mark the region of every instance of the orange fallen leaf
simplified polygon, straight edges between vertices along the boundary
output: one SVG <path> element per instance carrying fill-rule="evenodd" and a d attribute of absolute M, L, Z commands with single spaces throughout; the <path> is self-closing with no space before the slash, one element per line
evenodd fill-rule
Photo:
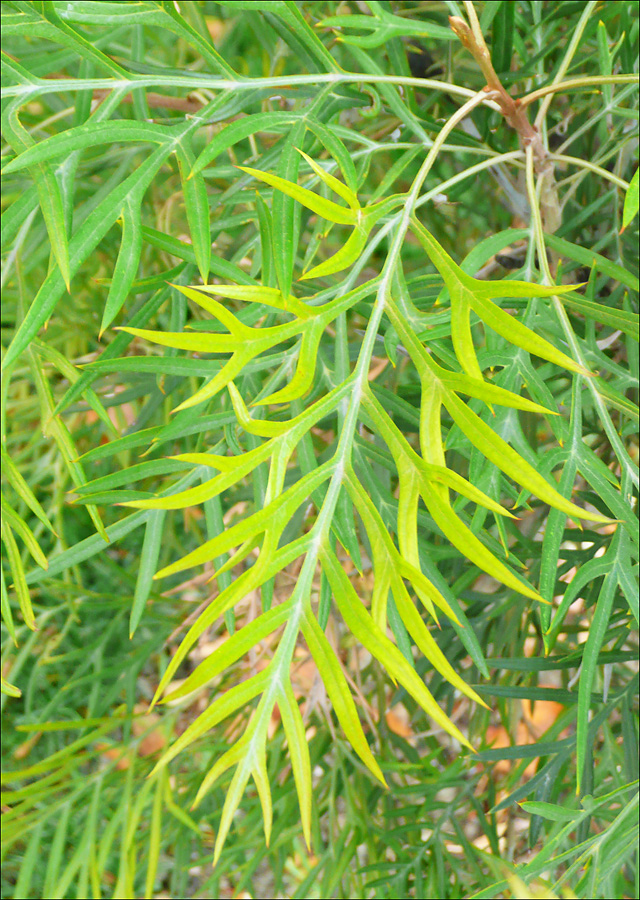
<path fill-rule="evenodd" d="M 408 712 L 402 704 L 397 704 L 386 712 L 385 718 L 387 725 L 392 732 L 402 737 L 407 738 L 413 736 L 414 732 L 409 724 L 410 720 Z"/>
<path fill-rule="evenodd" d="M 102 752 L 103 757 L 110 761 L 117 760 L 116 767 L 119 770 L 125 770 L 129 768 L 131 764 L 130 756 L 124 752 L 122 746 L 116 746 L 103 743 L 96 744 L 96 748 Z"/>
<path fill-rule="evenodd" d="M 23 742 L 13 751 L 14 759 L 21 760 L 28 756 L 34 746 L 39 740 L 43 733 L 42 731 L 37 731 L 31 735 L 28 739 Z"/>

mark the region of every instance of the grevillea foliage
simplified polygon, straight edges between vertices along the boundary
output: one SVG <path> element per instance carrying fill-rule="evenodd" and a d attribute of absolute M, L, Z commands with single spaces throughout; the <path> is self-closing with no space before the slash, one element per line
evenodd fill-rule
<path fill-rule="evenodd" d="M 193 802 L 196 808 L 223 777 L 225 800 L 216 828 L 214 861 L 218 860 L 252 779 L 260 801 L 267 844 L 273 828 L 273 778 L 269 766 L 274 721 L 281 722 L 307 846 L 312 844 L 314 777 L 306 721 L 292 677 L 301 647 L 311 656 L 338 733 L 371 776 L 386 786 L 385 772 L 357 687 L 327 626 L 339 622 L 343 640 L 359 647 L 456 747 L 477 750 L 463 725 L 429 688 L 447 682 L 453 696 L 487 708 L 486 694 L 439 644 L 446 623 L 480 677 L 488 678 L 487 651 L 469 620 L 464 591 L 483 578 L 497 598 L 518 603 L 538 629 L 542 651 L 551 655 L 580 586 L 602 578 L 576 700 L 577 788 L 588 788 L 591 695 L 614 596 L 629 625 L 638 614 L 631 575 L 637 533 L 630 500 L 638 469 L 627 448 L 634 408 L 625 351 L 610 359 L 607 341 L 638 338 L 632 304 L 637 282 L 619 253 L 614 259 L 574 243 L 562 219 L 603 206 L 596 186 L 585 193 L 579 213 L 570 205 L 583 180 L 608 186 L 606 217 L 628 228 L 637 208 L 637 185 L 620 158 L 578 159 L 550 149 L 549 134 L 558 97 L 598 85 L 605 115 L 624 111 L 637 86 L 622 45 L 600 36 L 600 71 L 569 73 L 580 41 L 589 39 L 594 3 L 581 4 L 572 39 L 547 73 L 544 53 L 518 77 L 506 48 L 484 43 L 492 5 L 507 34 L 517 4 L 485 4 L 481 22 L 472 4 L 446 4 L 453 18 L 370 1 L 367 15 L 344 13 L 345 4 L 267 3 L 4 3 L 3 30 L 23 50 L 34 39 L 55 43 L 60 65 L 5 54 L 4 135 L 11 151 L 4 177 L 30 184 L 4 215 L 14 265 L 34 220 L 49 243 L 50 259 L 36 295 L 19 300 L 15 332 L 2 361 L 10 377 L 28 356 L 36 380 L 43 421 L 60 450 L 77 506 L 86 506 L 96 532 L 47 556 L 39 544 L 56 528 L 3 446 L 11 490 L 39 521 L 38 536 L 3 498 L 3 539 L 24 623 L 36 627 L 29 588 L 70 569 L 145 526 L 129 604 L 132 637 L 161 593 L 205 572 L 214 587 L 206 602 L 179 622 L 180 640 L 155 677 L 151 707 L 170 710 L 214 684 L 198 714 L 168 740 L 145 785 L 158 785 L 153 816 L 169 791 L 165 769 L 173 759 L 202 746 L 219 723 L 240 716 L 244 726 L 208 762 Z M 119 247 L 101 285 L 103 303 L 92 339 L 107 347 L 79 369 L 38 335 L 116 227 Z M 284 58 L 263 75 L 229 62 L 211 38 L 208 6 L 268 29 Z M 466 224 L 475 214 L 461 200 L 474 181 L 502 196 L 515 221 L 477 241 Z M 148 397 L 124 435 L 114 430 L 99 383 L 115 373 Z M 470 73 L 471 86 L 437 68 L 433 78 L 412 76 L 406 53 L 412 40 L 455 52 Z M 603 548 L 557 596 L 558 560 L 580 533 Z M 80 456 L 64 418 L 82 400 L 109 437 Z M 34 108 L 55 98 L 71 107 L 72 121 L 34 139 L 24 122 Z M 155 61 L 151 37 L 162 34 L 184 47 L 189 64 L 167 73 Z M 115 176 L 74 206 L 74 181 L 109 163 Z M 146 223 L 164 173 L 175 170 L 176 190 L 153 227 Z M 184 674 L 194 651 L 210 628 L 224 628 L 225 639 Z M 514 278 L 494 275 L 508 246 L 522 251 Z M 185 523 L 184 537 L 162 547 L 168 514 Z M 234 613 L 248 597 L 259 597 L 259 609 L 238 627 Z M 43 362 L 69 381 L 56 401 Z M 17 629 L 3 578 L 3 614 L 12 639 Z M 39 567 L 25 574 L 17 534 Z M 87 467 L 110 459 L 108 474 L 91 479 Z M 596 430 L 607 438 L 606 461 L 590 437 Z M 115 41 L 108 54 L 91 29 L 101 29 Z M 237 665 L 265 647 L 264 665 Z M 186 524 L 189 515 L 202 519 L 195 541 Z M 595 296 L 605 282 L 614 285 L 606 303 Z M 557 181 L 566 166 L 575 166 L 580 177 Z M 385 172 L 375 165 L 379 152 L 392 161 Z M 129 895 L 124 866 L 118 897 Z M 167 260 L 168 268 L 149 268 L 148 259 Z M 287 591 L 273 587 L 293 571 Z M 393 74 L 380 67 L 385 47 Z"/>

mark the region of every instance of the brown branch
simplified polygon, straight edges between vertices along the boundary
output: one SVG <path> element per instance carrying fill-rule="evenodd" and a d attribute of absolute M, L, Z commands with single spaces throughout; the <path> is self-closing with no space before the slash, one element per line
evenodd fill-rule
<path fill-rule="evenodd" d="M 472 30 L 464 20 L 452 15 L 449 19 L 450 26 L 463 45 L 473 56 L 479 65 L 487 82 L 487 90 L 495 91 L 497 95 L 495 98 L 506 121 L 519 135 L 523 148 L 529 145 L 533 145 L 535 159 L 542 161 L 547 155 L 536 127 L 530 123 L 525 106 L 518 100 L 511 97 L 502 84 L 492 64 L 490 54 L 484 39 L 477 29 Z"/>
<path fill-rule="evenodd" d="M 464 2 L 472 26 L 456 15 L 449 18 L 450 26 L 463 45 L 472 55 L 477 62 L 487 82 L 486 90 L 492 92 L 508 125 L 515 130 L 519 137 L 523 149 L 532 148 L 536 173 L 541 177 L 540 207 L 545 229 L 548 233 L 552 233 L 559 227 L 561 216 L 556 184 L 554 177 L 554 164 L 535 125 L 529 121 L 527 104 L 511 96 L 504 87 L 494 69 L 489 51 L 481 31 L 478 19 L 472 2 Z"/>
<path fill-rule="evenodd" d="M 181 98 L 158 94 L 150 92 L 146 94 L 147 105 L 152 108 L 161 108 L 177 110 L 187 113 L 196 113 L 202 108 L 202 104 L 198 102 L 189 100 L 185 98 Z M 97 89 L 92 92 L 94 100 L 103 101 L 111 92 L 110 90 L 102 89 Z M 133 103 L 133 95 L 130 93 L 125 96 L 121 102 L 129 103 Z"/>

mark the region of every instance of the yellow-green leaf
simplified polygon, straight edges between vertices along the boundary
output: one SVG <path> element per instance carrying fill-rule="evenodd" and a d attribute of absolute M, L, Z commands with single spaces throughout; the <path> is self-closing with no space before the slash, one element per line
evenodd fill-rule
<path fill-rule="evenodd" d="M 324 183 L 345 200 L 353 210 L 358 211 L 360 207 L 356 193 L 325 170 L 304 152 L 298 148 L 296 148 L 298 152 L 306 161 L 312 169 Z"/>
<path fill-rule="evenodd" d="M 286 737 L 299 801 L 303 833 L 308 850 L 311 844 L 311 824 L 312 790 L 311 767 L 310 758 L 303 720 L 290 683 L 287 679 L 278 696 L 277 700 Z"/>
<path fill-rule="evenodd" d="M 23 694 L 20 689 L 6 680 L 4 676 L 0 676 L 0 688 L 1 692 L 7 695 L 14 697 L 19 697 Z"/>
<path fill-rule="evenodd" d="M 378 627 L 365 609 L 337 558 L 332 552 L 325 550 L 322 555 L 322 565 L 332 586 L 334 597 L 344 620 L 352 633 L 411 695 L 416 701 L 439 726 L 462 744 L 472 749 L 468 740 L 440 708 L 413 667 L 409 664 L 400 651 Z"/>
<path fill-rule="evenodd" d="M 151 775 L 168 764 L 174 758 L 191 744 L 208 731 L 231 714 L 251 701 L 254 697 L 263 692 L 268 682 L 268 671 L 266 670 L 233 687 L 218 697 L 207 710 L 195 719 L 163 755 L 154 768 Z"/>
<path fill-rule="evenodd" d="M 366 220 L 358 224 L 344 245 L 334 254 L 329 258 L 301 276 L 300 281 L 323 277 L 341 271 L 350 266 L 358 259 L 364 248 L 373 223 L 368 223 Z"/>
<path fill-rule="evenodd" d="M 384 777 L 370 749 L 359 720 L 357 710 L 338 660 L 311 610 L 307 608 L 304 613 L 302 624 L 303 633 L 322 679 L 343 732 L 362 761 L 375 777 L 386 786 Z"/>
<path fill-rule="evenodd" d="M 541 286 L 525 282 L 504 280 L 492 281 L 476 279 L 464 272 L 419 221 L 413 216 L 412 223 L 416 235 L 434 264 L 442 276 L 450 295 L 451 307 L 452 340 L 456 354 L 464 370 L 471 376 L 478 379 L 482 378 L 471 336 L 469 314 L 472 309 L 484 323 L 516 345 L 569 370 L 586 375 L 591 374 L 572 359 L 491 301 L 492 298 L 521 298 L 548 297 L 576 289 L 582 285 L 562 286 Z"/>
<path fill-rule="evenodd" d="M 625 197 L 623 212 L 623 222 L 621 231 L 624 231 L 638 212 L 639 204 L 639 175 L 640 169 L 637 168 L 628 187 Z"/>
<path fill-rule="evenodd" d="M 612 520 L 602 515 L 584 510 L 567 500 L 541 475 L 461 401 L 452 393 L 447 392 L 444 398 L 444 404 L 456 423 L 475 446 L 492 462 L 521 485 L 544 502 L 578 520 L 582 519 L 609 524 Z"/>
<path fill-rule="evenodd" d="M 352 209 L 347 209 L 309 190 L 275 175 L 252 168 L 239 166 L 238 168 L 290 196 L 315 213 L 330 221 L 340 224 L 355 225 L 358 220 L 358 213 Z"/>
<path fill-rule="evenodd" d="M 292 295 L 286 298 L 279 289 L 270 287 L 246 285 L 203 285 L 198 287 L 196 292 L 205 292 L 233 299 L 257 303 L 279 309 L 294 314 L 301 320 L 315 316 L 318 312 L 317 308 L 309 306 Z M 205 309 L 209 308 L 199 299 L 197 300 Z M 190 291 L 188 296 L 193 297 Z"/>

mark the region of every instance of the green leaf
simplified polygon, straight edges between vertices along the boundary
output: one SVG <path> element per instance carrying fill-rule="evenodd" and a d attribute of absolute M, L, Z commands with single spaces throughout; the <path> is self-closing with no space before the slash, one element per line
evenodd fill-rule
<path fill-rule="evenodd" d="M 107 143 L 124 142 L 137 142 L 166 143 L 170 138 L 170 131 L 164 126 L 127 120 L 111 120 L 107 122 L 90 121 L 82 125 L 67 129 L 63 132 L 46 138 L 29 146 L 3 167 L 4 175 L 41 163 L 67 156 L 73 152 L 85 150 L 95 146 L 100 147 Z"/>
<path fill-rule="evenodd" d="M 479 540 L 461 521 L 448 504 L 442 501 L 435 492 L 422 496 L 434 520 L 449 540 L 455 546 L 480 568 L 499 581 L 517 592 L 540 602 L 546 602 L 532 587 L 518 578 L 488 550 L 484 546 Z"/>
<path fill-rule="evenodd" d="M 601 254 L 584 247 L 579 246 L 553 234 L 545 234 L 545 240 L 549 247 L 563 257 L 571 259 L 582 265 L 590 268 L 594 266 L 603 274 L 636 292 L 640 289 L 640 282 L 637 276 L 630 272 L 622 266 L 612 262 Z M 565 285 L 562 292 L 566 291 Z"/>
<path fill-rule="evenodd" d="M 305 160 L 320 179 L 332 190 L 344 199 L 355 213 L 360 209 L 360 205 L 356 193 L 325 170 L 299 148 L 295 148 Z"/>
<path fill-rule="evenodd" d="M 218 723 L 246 704 L 263 691 L 267 683 L 268 673 L 264 671 L 239 684 L 222 694 L 193 722 L 189 726 L 163 755 L 156 765 L 153 771 L 157 771 L 165 766 L 175 757 Z"/>
<path fill-rule="evenodd" d="M 302 827 L 306 845 L 310 849 L 311 839 L 312 783 L 310 758 L 303 720 L 290 684 L 287 680 L 278 698 L 278 704 L 287 741 L 300 807 Z"/>
<path fill-rule="evenodd" d="M 524 811 L 534 815 L 538 815 L 553 822 L 567 822 L 572 821 L 581 815 L 582 810 L 569 810 L 563 807 L 548 802 L 532 801 L 526 801 L 519 804 Z"/>
<path fill-rule="evenodd" d="M 186 678 L 180 686 L 165 697 L 163 702 L 170 703 L 180 699 L 201 688 L 219 674 L 224 671 L 286 622 L 291 611 L 291 602 L 290 600 L 269 610 L 229 637 Z"/>
<path fill-rule="evenodd" d="M 492 63 L 497 73 L 507 72 L 510 70 L 513 51 L 513 38 L 515 14 L 515 9 L 510 2 L 502 2 L 493 21 L 492 36 Z"/>
<path fill-rule="evenodd" d="M 121 216 L 122 222 L 122 237 L 119 251 L 102 318 L 99 338 L 112 323 L 124 304 L 131 289 L 138 270 L 142 248 L 141 213 L 140 204 L 127 197 L 124 202 Z"/>
<path fill-rule="evenodd" d="M 9 563 L 14 581 L 14 585 L 20 607 L 26 626 L 32 630 L 36 630 L 36 622 L 18 547 L 11 529 L 3 517 L 2 524 L 2 540 L 5 546 Z"/>
<path fill-rule="evenodd" d="M 329 16 L 318 23 L 318 27 L 333 28 L 352 28 L 371 32 L 366 35 L 358 35 L 340 32 L 340 40 L 361 47 L 372 48 L 380 46 L 388 41 L 401 36 L 418 37 L 428 37 L 436 40 L 447 41 L 455 40 L 455 36 L 451 30 L 442 26 L 423 19 L 416 21 L 390 13 L 380 4 L 376 4 L 374 16 L 358 15 L 345 15 Z"/>
<path fill-rule="evenodd" d="M 151 592 L 153 577 L 156 570 L 161 547 L 166 512 L 162 510 L 153 510 L 149 515 L 145 529 L 145 535 L 141 551 L 138 572 L 130 617 L 129 636 L 133 637 L 144 611 L 145 606 Z"/>
<path fill-rule="evenodd" d="M 0 608 L 2 621 L 5 625 L 12 641 L 17 646 L 17 640 L 15 627 L 5 579 L 4 567 L 0 560 Z"/>
<path fill-rule="evenodd" d="M 6 680 L 4 676 L 0 676 L 0 691 L 4 694 L 16 698 L 20 697 L 22 693 L 20 689 Z M 18 895 L 16 892 L 16 898 Z"/>
<path fill-rule="evenodd" d="M 33 165 L 31 173 L 37 189 L 40 206 L 46 225 L 51 247 L 65 286 L 69 291 L 71 276 L 70 253 L 62 196 L 59 183 L 51 167 L 45 162 L 40 162 Z M 19 121 L 18 112 L 22 102 L 18 97 L 3 113 L 3 131 L 14 148 L 25 149 L 34 144 L 33 139 Z"/>
<path fill-rule="evenodd" d="M 638 212 L 639 202 L 639 169 L 636 169 L 628 188 L 625 197 L 623 212 L 623 221 L 621 231 L 625 230 Z"/>
<path fill-rule="evenodd" d="M 343 270 L 351 266 L 360 256 L 366 244 L 373 223 L 366 220 L 362 223 L 357 224 L 354 230 L 344 245 L 334 254 L 330 258 L 319 264 L 301 276 L 300 281 L 323 277 Z"/>
<path fill-rule="evenodd" d="M 597 522 L 608 523 L 613 521 L 604 516 L 584 510 L 567 500 L 554 488 L 527 462 L 453 394 L 447 394 L 443 402 L 456 423 L 478 449 L 499 468 L 532 493 L 551 506 L 579 520 L 584 519 Z"/>
<path fill-rule="evenodd" d="M 309 190 L 275 175 L 252 168 L 239 166 L 239 169 L 268 184 L 296 200 L 307 208 L 326 219 L 335 223 L 355 225 L 358 221 L 358 214 L 356 210 L 343 207 Z"/>
<path fill-rule="evenodd" d="M 564 305 L 586 317 L 624 332 L 636 340 L 640 339 L 640 328 L 637 315 L 626 311 L 605 306 L 601 303 L 596 303 L 574 295 L 570 297 L 560 294 L 560 299 Z"/>
<path fill-rule="evenodd" d="M 287 112 L 275 112 L 257 113 L 227 124 L 207 145 L 196 159 L 189 177 L 192 177 L 212 162 L 224 151 L 250 136 L 260 132 L 271 133 L 285 130 L 299 118 L 300 114 L 295 111 Z"/>
<path fill-rule="evenodd" d="M 166 567 L 156 574 L 155 578 L 161 578 L 214 559 L 222 553 L 263 532 L 273 518 L 277 516 L 277 522 L 282 528 L 293 512 L 313 490 L 330 476 L 332 469 L 331 463 L 325 463 L 261 510 L 204 544 L 175 563 Z M 203 502 L 219 492 L 217 487 L 220 477 L 191 490 L 188 497 L 179 494 L 174 497 L 143 501 L 134 501 L 122 505 L 135 506 L 150 509 L 162 509 L 181 508 Z M 232 483 L 239 477 L 236 470 L 229 474 L 233 478 Z"/>
<path fill-rule="evenodd" d="M 560 288 L 553 286 L 538 286 L 524 282 L 508 281 L 483 281 L 467 275 L 452 259 L 417 219 L 413 218 L 412 223 L 415 233 L 443 278 L 450 294 L 452 310 L 452 339 L 458 360 L 467 374 L 480 379 L 481 375 L 471 337 L 469 318 L 470 309 L 474 311 L 485 324 L 514 344 L 562 367 L 586 375 L 590 373 L 529 328 L 491 302 L 491 298 L 502 297 L 525 298 L 554 296 L 568 290 L 567 286 Z M 581 285 L 576 285 L 571 289 L 576 289 Z"/>
<path fill-rule="evenodd" d="M 195 158 L 189 142 L 185 139 L 178 147 L 177 156 L 184 196 L 184 200 L 195 257 L 202 280 L 206 284 L 209 275 L 211 256 L 211 242 L 209 205 L 205 182 L 201 174 L 192 172 Z"/>
<path fill-rule="evenodd" d="M 251 591 L 260 587 L 284 567 L 292 562 L 307 551 L 310 541 L 309 535 L 305 535 L 296 541 L 278 550 L 268 562 L 264 557 L 223 590 L 207 608 L 198 616 L 172 658 L 160 681 L 152 702 L 152 706 L 156 704 L 194 643 L 212 623 Z"/>
<path fill-rule="evenodd" d="M 332 586 L 336 603 L 349 629 L 385 668 L 408 692 L 439 726 L 465 746 L 470 747 L 469 742 L 460 731 L 441 710 L 417 674 L 398 649 L 377 626 L 362 604 L 348 578 L 334 554 L 325 550 L 322 555 L 322 565 Z"/>
<path fill-rule="evenodd" d="M 3 446 L 0 446 L 0 452 L 3 472 L 18 495 L 26 504 L 48 530 L 54 534 L 55 532 L 51 523 L 44 510 L 31 489 L 25 480 L 22 476 Z"/>
<path fill-rule="evenodd" d="M 576 727 L 577 781 L 577 793 L 580 793 L 585 780 L 585 770 L 587 762 L 587 733 L 592 693 L 598 660 L 611 619 L 611 614 L 617 586 L 616 570 L 614 566 L 605 575 L 589 630 L 584 652 L 578 689 L 579 692 Z M 615 560 L 625 533 L 618 528 L 608 551 L 611 559 Z"/>
<path fill-rule="evenodd" d="M 170 152 L 170 148 L 160 147 L 131 175 L 103 201 L 99 205 L 76 232 L 69 243 L 70 269 L 72 276 L 83 261 L 94 249 L 120 214 L 124 198 L 135 188 L 139 190 L 146 188 L 152 181 L 161 165 Z M 65 282 L 59 270 L 56 266 L 46 278 L 32 303 L 26 316 L 16 333 L 2 362 L 3 369 L 21 354 L 51 314 L 65 290 Z"/>
<path fill-rule="evenodd" d="M 317 308 L 312 307 L 290 294 L 286 299 L 279 289 L 261 286 L 239 285 L 216 285 L 197 286 L 199 291 L 252 303 L 263 304 L 287 312 L 294 314 L 297 318 L 304 319 L 317 315 Z M 185 288 L 186 295 L 193 299 L 195 292 Z M 206 309 L 208 308 L 203 299 L 198 298 L 197 302 Z"/>
<path fill-rule="evenodd" d="M 155 178 L 162 165 L 180 141 L 197 127 L 197 122 L 189 121 L 175 130 L 172 139 L 159 147 L 101 201 L 77 230 L 69 242 L 70 277 L 92 252 L 122 212 L 123 202 L 128 196 L 141 197 Z M 3 370 L 21 354 L 51 314 L 65 290 L 65 281 L 58 267 L 54 267 L 42 284 L 27 313 L 16 333 L 2 361 Z M 210 114 L 224 103 L 224 97 L 218 97 L 204 108 L 202 113 Z"/>
<path fill-rule="evenodd" d="M 48 566 L 47 559 L 37 542 L 31 530 L 24 521 L 10 506 L 3 496 L 1 497 L 2 511 L 2 516 L 12 528 L 22 539 L 34 560 L 45 570 Z"/>
<path fill-rule="evenodd" d="M 381 783 L 387 785 L 377 762 L 372 754 L 361 726 L 355 705 L 339 662 L 311 610 L 305 610 L 302 626 L 303 633 L 322 679 L 343 732 L 366 767 Z"/>
<path fill-rule="evenodd" d="M 357 190 L 358 178 L 352 157 L 334 128 L 327 127 L 315 118 L 306 116 L 306 126 L 316 137 L 338 164 L 345 182 L 354 194 Z"/>

